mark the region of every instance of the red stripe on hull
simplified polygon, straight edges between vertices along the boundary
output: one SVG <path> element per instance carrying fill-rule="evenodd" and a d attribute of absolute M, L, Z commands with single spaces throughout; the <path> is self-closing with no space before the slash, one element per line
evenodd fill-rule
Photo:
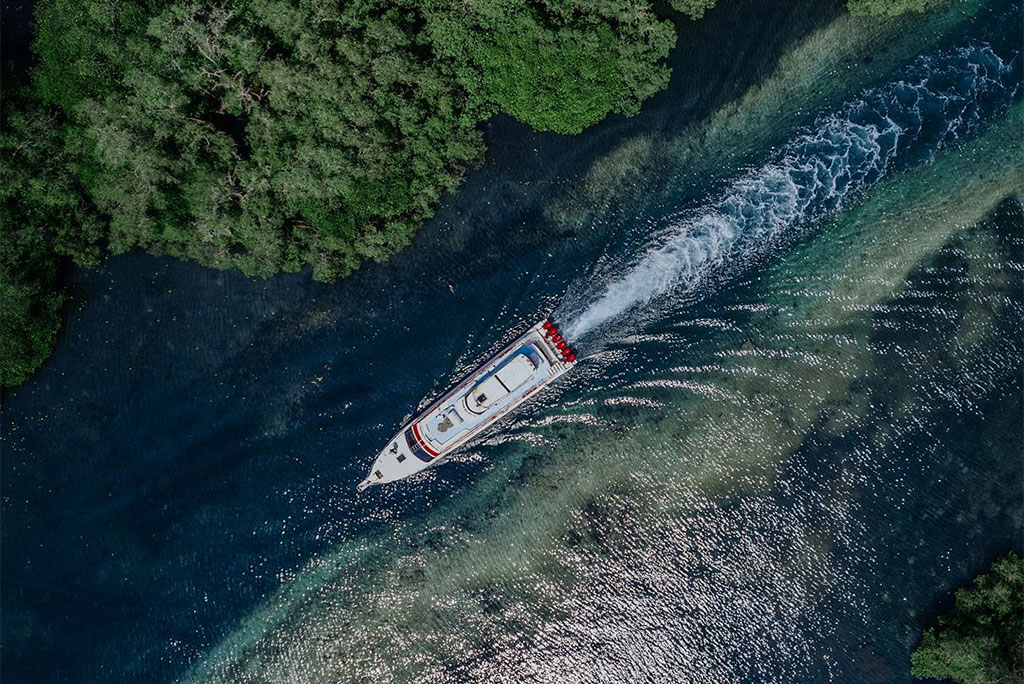
<path fill-rule="evenodd" d="M 412 426 L 413 434 L 417 441 L 424 450 L 433 457 L 438 456 L 440 452 L 438 452 L 431 448 L 420 435 L 418 428 L 418 424 L 414 423 Z"/>

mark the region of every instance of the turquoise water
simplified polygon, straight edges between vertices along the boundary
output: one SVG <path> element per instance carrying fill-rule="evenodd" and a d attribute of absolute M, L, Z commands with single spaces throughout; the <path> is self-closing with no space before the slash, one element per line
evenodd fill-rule
<path fill-rule="evenodd" d="M 1015 197 L 1022 189 L 1019 4 L 974 2 L 903 25 L 850 20 L 818 1 L 802 3 L 725 3 L 700 24 L 682 31 L 672 86 L 634 119 L 613 118 L 578 138 L 539 135 L 501 117 L 489 125 L 490 156 L 402 256 L 335 286 L 312 284 L 303 276 L 257 281 L 139 254 L 111 259 L 99 271 L 75 273 L 76 302 L 56 355 L 37 377 L 5 399 L 2 473 L 3 675 L 15 681 L 752 681 L 908 681 L 908 652 L 949 593 L 1003 551 L 1021 547 L 1023 211 Z M 552 310 L 575 327 L 585 359 L 574 373 L 452 462 L 406 484 L 354 494 L 374 454 L 400 423 L 542 314 Z"/>

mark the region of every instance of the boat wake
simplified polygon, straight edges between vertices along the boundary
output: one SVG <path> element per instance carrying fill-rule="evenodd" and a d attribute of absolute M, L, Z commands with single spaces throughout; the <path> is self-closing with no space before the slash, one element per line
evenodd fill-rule
<path fill-rule="evenodd" d="M 978 44 L 919 58 L 890 83 L 866 91 L 840 111 L 820 118 L 811 130 L 790 141 L 769 162 L 734 182 L 720 199 L 681 216 L 657 234 L 658 245 L 645 251 L 618 276 L 575 283 L 557 313 L 569 337 L 577 340 L 628 311 L 668 293 L 687 297 L 713 277 L 723 277 L 800 235 L 803 228 L 839 211 L 847 200 L 880 180 L 898 164 L 904 166 L 926 160 L 954 141 L 970 135 L 1010 106 L 1019 88 L 1018 60 L 1003 61 L 988 45 Z"/>

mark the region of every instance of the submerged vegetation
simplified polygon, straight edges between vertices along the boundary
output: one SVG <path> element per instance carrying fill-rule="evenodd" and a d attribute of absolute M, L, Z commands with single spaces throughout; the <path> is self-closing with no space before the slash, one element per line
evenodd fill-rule
<path fill-rule="evenodd" d="M 938 625 L 925 632 L 921 642 L 912 655 L 912 672 L 917 677 L 949 680 L 964 684 L 995 684 L 1003 682 L 1018 682 L 1024 680 L 1024 573 L 1024 558 L 1011 553 L 994 562 L 989 573 L 976 576 L 973 586 L 958 590 L 955 595 L 955 608 L 938 618 Z"/>
<path fill-rule="evenodd" d="M 865 16 L 898 16 L 910 13 L 920 13 L 946 4 L 951 0 L 847 0 L 847 6 L 851 14 Z"/>
<path fill-rule="evenodd" d="M 851 14 L 867 16 L 888 16 L 893 17 L 915 12 L 920 13 L 947 4 L 951 0 L 846 0 L 846 5 Z M 671 7 L 695 19 L 701 18 L 705 12 L 717 4 L 720 0 L 670 0 Z"/>

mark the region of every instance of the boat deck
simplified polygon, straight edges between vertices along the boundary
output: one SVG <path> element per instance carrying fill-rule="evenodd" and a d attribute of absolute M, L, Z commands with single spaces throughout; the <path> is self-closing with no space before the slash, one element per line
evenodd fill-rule
<path fill-rule="evenodd" d="M 514 403 L 527 392 L 535 388 L 552 375 L 551 364 L 532 342 L 520 346 L 499 357 L 485 373 L 473 375 L 418 422 L 422 435 L 441 450 L 464 434 L 471 432 Z M 516 365 L 516 360 L 524 357 L 528 358 L 533 367 L 528 375 L 523 376 L 523 367 L 515 368 L 516 373 L 506 375 L 506 382 L 519 382 L 511 389 L 502 382 L 502 371 Z M 482 407 L 483 411 L 477 412 L 473 407 Z M 480 397 L 484 398 L 481 403 L 476 400 Z"/>

